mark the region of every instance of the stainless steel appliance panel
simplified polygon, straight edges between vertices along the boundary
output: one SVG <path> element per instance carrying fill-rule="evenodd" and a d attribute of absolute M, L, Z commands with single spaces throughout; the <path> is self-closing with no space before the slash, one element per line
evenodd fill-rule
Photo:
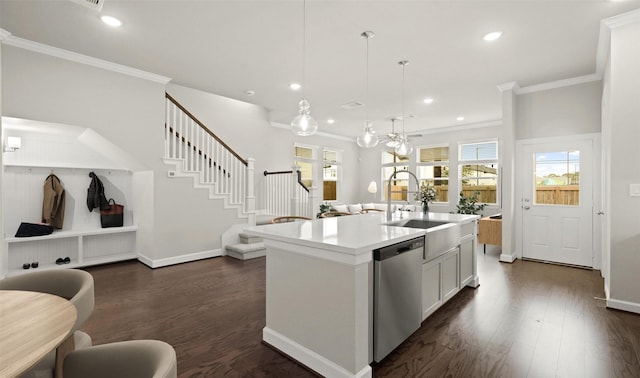
<path fill-rule="evenodd" d="M 379 362 L 421 326 L 421 290 L 424 238 L 422 237 L 379 249 L 374 251 L 374 327 L 373 344 L 374 360 Z"/>

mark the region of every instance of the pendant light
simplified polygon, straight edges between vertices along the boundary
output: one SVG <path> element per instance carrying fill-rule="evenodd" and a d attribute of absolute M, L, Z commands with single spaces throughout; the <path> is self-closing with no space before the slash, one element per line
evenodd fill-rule
<path fill-rule="evenodd" d="M 365 31 L 361 33 L 362 37 L 366 39 L 366 79 L 365 102 L 365 111 L 364 134 L 357 137 L 357 142 L 358 146 L 366 148 L 370 148 L 374 147 L 378 144 L 379 140 L 374 130 L 371 122 L 369 121 L 368 112 L 369 105 L 368 104 L 368 96 L 369 74 L 369 39 L 374 37 L 376 35 L 371 31 Z"/>
<path fill-rule="evenodd" d="M 317 131 L 318 127 L 317 121 L 312 118 L 310 114 L 310 104 L 305 97 L 305 71 L 306 35 L 306 1 L 303 0 L 303 31 L 302 66 L 302 98 L 299 103 L 299 115 L 294 118 L 291 123 L 292 132 L 300 136 L 308 136 L 312 135 Z"/>
<path fill-rule="evenodd" d="M 389 134 L 386 142 L 385 145 L 390 148 L 394 148 L 398 146 L 400 143 L 399 139 L 399 135 L 395 132 L 395 124 L 396 118 L 391 118 L 392 126 L 392 132 Z"/>
<path fill-rule="evenodd" d="M 404 129 L 405 119 L 404 109 L 405 103 L 404 97 L 405 93 L 405 66 L 410 62 L 406 60 L 403 60 L 397 63 L 402 66 L 402 129 L 402 133 L 399 139 L 399 145 L 394 148 L 395 153 L 402 156 L 405 156 L 413 152 L 413 147 L 408 141 L 408 139 Z"/>

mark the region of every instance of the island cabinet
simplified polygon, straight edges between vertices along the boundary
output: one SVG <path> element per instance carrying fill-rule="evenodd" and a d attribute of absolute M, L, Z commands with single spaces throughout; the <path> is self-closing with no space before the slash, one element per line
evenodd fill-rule
<path fill-rule="evenodd" d="M 430 315 L 441 306 L 455 295 L 460 289 L 459 271 L 460 255 L 460 248 L 456 247 L 423 264 L 422 277 L 422 321 Z"/>
<path fill-rule="evenodd" d="M 474 288 L 478 286 L 478 279 L 476 275 L 477 270 L 476 267 L 476 263 L 475 252 L 477 248 L 477 221 L 474 221 L 461 225 L 460 256 L 460 287 L 468 286 Z"/>
<path fill-rule="evenodd" d="M 442 275 L 442 258 L 436 258 L 423 264 L 422 273 L 422 321 L 430 315 L 443 304 Z"/>
<path fill-rule="evenodd" d="M 373 255 L 374 250 L 425 236 L 425 244 L 433 254 L 426 253 L 427 259 L 422 261 L 422 278 L 416 281 L 422 285 L 421 302 L 417 307 L 425 318 L 461 290 L 462 285 L 477 286 L 474 251 L 476 215 L 430 213 L 426 215 L 421 213 L 413 214 L 393 214 L 390 221 L 385 214 L 367 214 L 256 226 L 245 229 L 246 234 L 262 237 L 266 248 L 265 295 L 265 325 L 262 335 L 262 341 L 324 377 L 366 378 L 374 375 L 370 364 L 374 359 L 374 301 L 376 280 Z M 399 222 L 410 220 L 426 220 L 443 223 L 430 229 L 397 226 Z M 446 244 L 436 243 L 440 236 L 434 234 L 443 229 L 454 230 L 453 236 L 446 239 Z"/>
<path fill-rule="evenodd" d="M 422 271 L 422 317 L 423 321 L 445 303 L 459 292 L 464 286 L 477 287 L 478 283 L 475 266 L 476 222 L 471 222 L 460 225 L 460 245 L 443 252 L 438 256 L 424 261 Z M 425 237 L 429 238 L 428 232 Z"/>

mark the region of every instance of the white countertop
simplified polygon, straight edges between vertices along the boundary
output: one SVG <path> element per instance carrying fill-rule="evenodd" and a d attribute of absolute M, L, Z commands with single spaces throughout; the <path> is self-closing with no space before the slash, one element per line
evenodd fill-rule
<path fill-rule="evenodd" d="M 429 212 L 426 216 L 419 212 L 394 212 L 391 222 L 387 221 L 386 214 L 381 212 L 338 217 L 316 219 L 309 221 L 303 221 L 256 226 L 245 229 L 245 232 L 251 235 L 259 236 L 267 240 L 272 240 L 351 255 L 369 254 L 374 249 L 397 243 L 427 234 L 431 230 L 385 225 L 389 223 L 398 222 L 409 219 L 428 219 L 434 221 L 457 223 L 467 223 L 481 217 L 477 215 L 470 215 L 439 213 Z"/>

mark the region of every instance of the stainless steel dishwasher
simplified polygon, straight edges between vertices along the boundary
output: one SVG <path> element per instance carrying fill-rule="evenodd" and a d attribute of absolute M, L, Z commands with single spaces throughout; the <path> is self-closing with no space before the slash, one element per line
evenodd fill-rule
<path fill-rule="evenodd" d="M 421 281 L 424 244 L 424 236 L 382 248 L 373 251 L 374 269 L 374 308 L 373 321 L 374 325 L 373 340 L 373 355 L 376 362 L 380 361 L 419 328 L 421 323 Z"/>

